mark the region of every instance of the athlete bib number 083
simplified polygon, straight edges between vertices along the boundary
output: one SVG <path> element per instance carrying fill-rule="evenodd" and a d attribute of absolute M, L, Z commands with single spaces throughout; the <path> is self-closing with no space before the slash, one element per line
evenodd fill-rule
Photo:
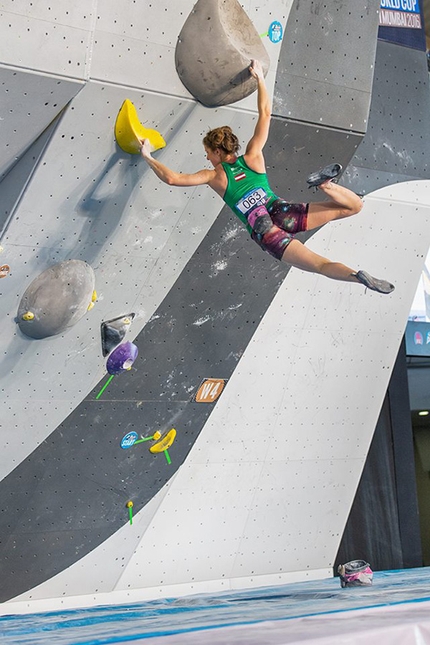
<path fill-rule="evenodd" d="M 267 195 L 263 188 L 258 188 L 254 189 L 248 193 L 238 202 L 237 201 L 236 208 L 243 214 L 245 215 L 253 208 L 258 205 L 264 205 L 267 199 Z"/>

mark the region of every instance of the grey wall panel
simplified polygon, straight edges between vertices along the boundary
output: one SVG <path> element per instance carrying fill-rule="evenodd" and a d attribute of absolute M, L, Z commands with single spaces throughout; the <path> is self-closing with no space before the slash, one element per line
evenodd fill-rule
<path fill-rule="evenodd" d="M 291 76 L 282 80 L 282 94 L 288 98 L 278 99 L 274 102 L 274 113 L 278 115 L 284 113 L 287 118 L 307 123 L 319 124 L 348 131 L 364 133 L 366 129 L 370 100 L 370 92 L 357 90 L 300 77 Z"/>
<path fill-rule="evenodd" d="M 372 83 L 378 23 L 379 0 L 368 0 L 364 3 L 358 2 L 341 2 L 330 0 L 323 3 L 312 0 L 308 2 L 294 2 L 286 26 L 286 35 L 282 43 L 274 96 L 273 114 L 296 120 L 335 127 L 362 133 L 366 131 Z"/>
<path fill-rule="evenodd" d="M 164 403 L 135 401 L 85 402 L 31 457 L 31 470 L 24 461 L 3 484 L 2 497 L 8 507 L 8 513 L 3 513 L 1 547 L 4 559 L 10 563 L 3 568 L 2 601 L 35 585 L 57 573 L 93 549 L 128 521 L 127 501 L 133 499 L 135 514 L 172 476 L 173 472 L 184 460 L 209 410 L 204 406 L 192 405 L 193 410 L 184 415 L 184 404 L 171 402 Z M 122 435 L 133 429 L 144 433 L 166 425 L 172 418 L 178 421 L 181 432 L 170 453 L 174 462 L 173 470 L 167 463 L 163 455 L 151 455 L 144 444 L 128 450 L 120 449 Z M 29 558 L 22 557 L 25 550 Z"/>
<path fill-rule="evenodd" d="M 341 183 L 361 196 L 363 196 L 374 190 L 384 185 L 390 185 L 401 182 L 412 181 L 417 177 L 410 175 L 387 171 L 380 168 L 369 168 L 357 166 L 352 162 L 346 168 L 342 177 Z"/>
<path fill-rule="evenodd" d="M 24 192 L 26 187 L 37 167 L 39 161 L 54 131 L 60 117 L 59 117 L 52 122 L 26 151 L 19 160 L 8 172 L 1 182 L 0 229 L 0 240 L 4 235 L 8 224 L 13 216 L 14 211 L 18 207 L 19 201 Z"/>
<path fill-rule="evenodd" d="M 0 156 L 0 181 L 8 171 L 30 145 L 57 116 L 82 87 L 82 83 L 53 76 L 49 76 L 0 66 L 0 82 L 2 90 L 2 99 L 0 105 L 0 135 L 1 139 Z"/>
<path fill-rule="evenodd" d="M 343 177 L 342 183 L 361 194 L 369 192 L 386 185 L 415 178 L 430 178 L 429 152 L 430 146 L 430 130 L 429 126 L 430 102 L 429 79 L 426 57 L 422 52 L 379 40 L 377 52 L 374 83 L 368 129 L 366 134 Z"/>
<path fill-rule="evenodd" d="M 333 161 L 340 162 L 345 168 L 357 149 L 362 139 L 361 135 L 343 132 L 339 130 L 291 121 L 276 117 L 271 120 L 270 137 L 265 149 L 269 175 L 273 189 L 280 195 L 290 201 L 317 201 L 321 198 L 319 194 L 308 189 L 306 179 L 311 172 Z"/>

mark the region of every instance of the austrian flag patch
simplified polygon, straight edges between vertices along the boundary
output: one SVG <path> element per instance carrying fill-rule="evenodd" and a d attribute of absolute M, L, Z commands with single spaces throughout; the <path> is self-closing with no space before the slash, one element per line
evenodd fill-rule
<path fill-rule="evenodd" d="M 243 172 L 240 173 L 234 177 L 235 181 L 239 181 L 246 178 L 246 174 Z"/>

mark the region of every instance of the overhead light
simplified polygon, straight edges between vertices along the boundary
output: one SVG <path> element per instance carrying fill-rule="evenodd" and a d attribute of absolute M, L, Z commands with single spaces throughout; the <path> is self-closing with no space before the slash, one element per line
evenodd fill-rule
<path fill-rule="evenodd" d="M 423 410 L 417 413 L 419 414 L 417 415 L 422 416 L 426 416 L 430 414 L 430 412 L 427 410 Z"/>

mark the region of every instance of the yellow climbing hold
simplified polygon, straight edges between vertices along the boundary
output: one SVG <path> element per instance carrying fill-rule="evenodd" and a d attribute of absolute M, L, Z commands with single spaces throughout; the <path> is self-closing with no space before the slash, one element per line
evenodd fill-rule
<path fill-rule="evenodd" d="M 165 434 L 159 442 L 151 446 L 149 449 L 151 453 L 160 453 L 168 450 L 173 443 L 175 439 L 176 435 L 176 430 L 172 428 L 170 431 Z"/>
<path fill-rule="evenodd" d="M 87 311 L 91 311 L 94 306 L 98 296 L 96 290 L 93 290 L 92 295 L 91 301 L 89 304 L 87 308 Z"/>
<path fill-rule="evenodd" d="M 165 147 L 166 143 L 161 135 L 156 130 L 146 128 L 141 124 L 134 104 L 127 98 L 123 103 L 117 117 L 115 125 L 115 137 L 118 144 L 125 152 L 132 154 L 140 154 L 141 141 L 148 138 L 154 150 Z"/>
<path fill-rule="evenodd" d="M 26 321 L 30 321 L 34 319 L 35 315 L 30 311 L 28 311 L 22 315 L 22 319 Z"/>

